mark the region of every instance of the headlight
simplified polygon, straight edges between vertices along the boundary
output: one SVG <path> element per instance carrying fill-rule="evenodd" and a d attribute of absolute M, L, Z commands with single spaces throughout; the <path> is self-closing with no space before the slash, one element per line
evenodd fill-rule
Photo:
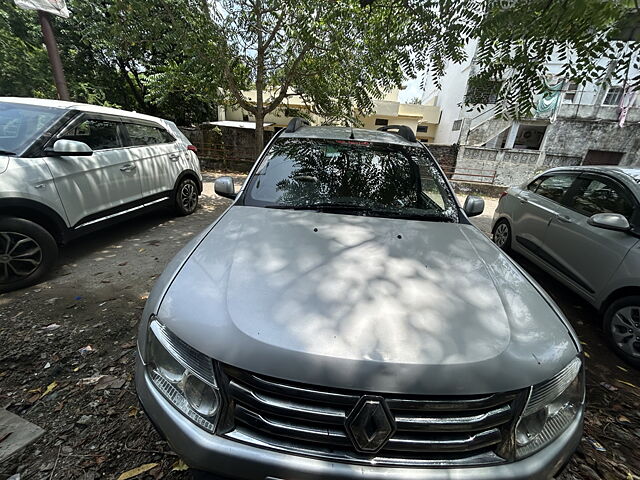
<path fill-rule="evenodd" d="M 152 381 L 158 390 L 182 413 L 188 418 L 202 428 L 214 434 L 220 407 L 220 396 L 214 373 L 212 360 L 189 346 L 170 332 L 167 328 L 154 318 L 152 318 L 147 332 L 146 367 Z"/>
<path fill-rule="evenodd" d="M 570 364 L 551 380 L 535 386 L 532 389 L 526 406 L 516 428 L 515 438 L 517 459 L 528 456 L 544 447 L 562 433 L 575 418 L 579 412 L 584 400 L 585 387 L 581 358 L 575 358 Z"/>

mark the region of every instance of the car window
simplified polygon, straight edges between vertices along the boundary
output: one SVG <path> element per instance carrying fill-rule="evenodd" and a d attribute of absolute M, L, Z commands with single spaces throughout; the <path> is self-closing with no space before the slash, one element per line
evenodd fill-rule
<path fill-rule="evenodd" d="M 530 183 L 527 187 L 528 190 L 535 192 L 538 187 L 540 184 L 544 179 L 544 177 L 539 177 L 539 178 Z"/>
<path fill-rule="evenodd" d="M 311 206 L 319 204 L 366 208 L 381 216 L 437 216 L 449 220 L 457 220 L 456 205 L 443 177 L 434 162 L 423 148 L 364 142 L 306 139 L 279 139 L 273 145 L 264 161 L 249 181 L 244 204 L 282 208 Z"/>
<path fill-rule="evenodd" d="M 558 174 L 556 175 L 548 176 L 541 181 L 535 191 L 535 193 L 551 200 L 555 202 L 560 203 L 563 197 L 575 179 L 575 175 L 563 174 Z"/>
<path fill-rule="evenodd" d="M 598 213 L 618 213 L 630 219 L 633 213 L 633 205 L 629 199 L 624 193 L 623 188 L 606 179 L 592 179 L 586 178 L 580 180 L 579 186 L 575 194 L 569 200 L 567 206 L 572 209 L 587 216 L 591 216 Z"/>
<path fill-rule="evenodd" d="M 176 139 L 163 128 L 145 124 L 125 123 L 129 137 L 131 146 L 146 146 L 170 143 L 174 142 Z"/>
<path fill-rule="evenodd" d="M 94 150 L 102 150 L 122 147 L 120 131 L 121 125 L 117 120 L 94 119 L 88 118 L 76 124 L 62 134 L 57 138 L 79 141 L 85 143 Z"/>
<path fill-rule="evenodd" d="M 7 102 L 0 102 L 0 151 L 19 154 L 36 140 L 52 125 L 63 116 L 65 110 L 56 108 Z"/>

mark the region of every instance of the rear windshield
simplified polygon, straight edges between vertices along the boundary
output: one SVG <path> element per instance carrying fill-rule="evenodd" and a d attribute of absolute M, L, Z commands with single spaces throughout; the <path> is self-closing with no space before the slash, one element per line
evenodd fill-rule
<path fill-rule="evenodd" d="M 277 208 L 298 207 L 321 205 L 367 208 L 381 216 L 439 217 L 447 221 L 457 221 L 456 205 L 444 178 L 425 148 L 363 142 L 308 139 L 280 139 L 274 143 L 267 155 L 249 181 L 244 204 Z"/>
<path fill-rule="evenodd" d="M 47 107 L 32 105 L 26 105 L 18 103 L 0 102 L 0 153 L 9 155 L 12 154 L 20 154 L 45 132 L 50 126 L 64 114 L 65 110 L 53 107 Z"/>

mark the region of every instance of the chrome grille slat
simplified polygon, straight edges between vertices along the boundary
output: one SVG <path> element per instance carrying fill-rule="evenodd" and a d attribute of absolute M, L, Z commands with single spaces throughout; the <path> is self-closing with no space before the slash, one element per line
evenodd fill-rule
<path fill-rule="evenodd" d="M 350 462 L 395 465 L 481 465 L 505 462 L 496 452 L 514 422 L 514 403 L 517 393 L 464 396 L 427 396 L 407 395 L 406 399 L 396 395 L 376 394 L 384 399 L 396 424 L 396 431 L 377 454 L 365 454 L 356 450 L 345 426 L 347 419 L 362 396 L 369 393 L 357 392 L 303 385 L 276 379 L 224 366 L 223 370 L 227 377 L 226 388 L 233 413 L 233 419 L 225 436 L 264 448 L 271 448 L 320 458 L 343 459 Z"/>
<path fill-rule="evenodd" d="M 261 415 L 239 406 L 235 410 L 237 419 L 246 424 L 252 425 L 262 431 L 286 438 L 297 439 L 325 444 L 344 445 L 350 445 L 346 434 L 338 429 L 331 429 L 291 423 L 283 419 L 272 418 L 266 418 Z"/>
<path fill-rule="evenodd" d="M 255 392 L 235 381 L 230 381 L 230 390 L 234 398 L 240 403 L 250 406 L 259 411 L 271 413 L 276 415 L 287 416 L 294 418 L 308 420 L 312 422 L 319 422 L 339 425 L 343 425 L 346 418 L 345 410 L 341 410 L 322 405 L 320 406 L 314 406 L 306 404 L 293 400 L 284 400 L 266 395 L 260 392 Z"/>
<path fill-rule="evenodd" d="M 471 432 L 498 426 L 510 420 L 512 416 L 511 405 L 508 404 L 484 413 L 465 416 L 452 416 L 440 417 L 418 416 L 408 416 L 405 414 L 396 414 L 395 418 L 398 431 L 442 432 Z"/>
<path fill-rule="evenodd" d="M 442 411 L 459 411 L 476 410 L 494 407 L 502 405 L 506 402 L 513 400 L 516 396 L 515 394 L 507 394 L 503 395 L 490 395 L 479 397 L 466 397 L 462 396 L 458 398 L 413 399 L 400 399 L 392 397 L 387 398 L 387 403 L 390 409 L 395 410 Z"/>
<path fill-rule="evenodd" d="M 500 443 L 502 439 L 502 436 L 499 429 L 495 428 L 473 435 L 467 436 L 463 438 L 442 438 L 438 439 L 406 438 L 395 436 L 387 443 L 383 450 L 396 450 L 404 452 L 466 452 L 483 448 Z"/>

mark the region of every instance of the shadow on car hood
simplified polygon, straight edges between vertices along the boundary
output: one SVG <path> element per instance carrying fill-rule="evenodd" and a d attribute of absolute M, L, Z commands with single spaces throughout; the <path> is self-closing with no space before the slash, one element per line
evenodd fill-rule
<path fill-rule="evenodd" d="M 171 285 L 157 315 L 177 335 L 198 350 L 219 361 L 262 374 L 305 383 L 377 392 L 437 394 L 487 393 L 522 388 L 547 379 L 567 364 L 577 353 L 565 324 L 529 281 L 479 230 L 469 225 L 343 215 L 237 206 L 230 209 L 189 258 Z"/>

